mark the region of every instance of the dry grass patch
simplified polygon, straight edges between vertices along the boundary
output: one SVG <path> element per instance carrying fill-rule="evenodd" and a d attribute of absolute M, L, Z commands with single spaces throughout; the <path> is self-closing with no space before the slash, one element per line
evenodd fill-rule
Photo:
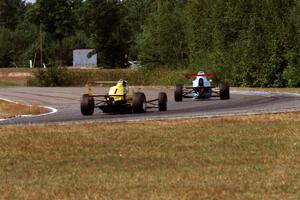
<path fill-rule="evenodd" d="M 31 69 L 21 68 L 0 68 L 0 79 L 1 77 L 0 83 L 0 87 L 22 86 L 26 86 L 28 81 L 33 78 L 33 74 L 35 70 Z"/>
<path fill-rule="evenodd" d="M 208 199 L 300 199 L 300 112 L 287 114 L 185 120 L 119 123 L 100 123 L 71 125 L 5 126 L 0 127 L 0 191 L 2 198 L 13 199 L 21 198 L 30 199 L 197 199 L 201 198 Z"/>
<path fill-rule="evenodd" d="M 23 76 L 25 77 L 2 77 L 0 83 L 0 87 L 10 87 L 21 86 L 19 87 L 23 86 L 27 86 L 27 84 L 28 80 L 32 77 L 27 77 Z"/>
<path fill-rule="evenodd" d="M 0 100 L 0 119 L 12 118 L 13 117 L 23 115 L 37 115 L 49 112 L 50 111 L 46 108 L 38 106 L 34 106 L 26 105 Z"/>

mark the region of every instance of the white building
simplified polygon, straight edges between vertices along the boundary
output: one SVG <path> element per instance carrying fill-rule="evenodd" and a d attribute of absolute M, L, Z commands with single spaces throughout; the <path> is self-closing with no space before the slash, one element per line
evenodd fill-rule
<path fill-rule="evenodd" d="M 90 58 L 89 56 L 89 53 L 93 52 L 95 50 L 91 49 L 74 49 L 73 52 L 73 66 L 76 67 L 96 67 L 97 65 L 97 54 L 93 54 Z"/>

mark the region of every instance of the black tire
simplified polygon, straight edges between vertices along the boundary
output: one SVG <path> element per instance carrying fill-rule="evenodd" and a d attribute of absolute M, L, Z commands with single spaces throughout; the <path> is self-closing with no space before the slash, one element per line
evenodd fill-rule
<path fill-rule="evenodd" d="M 132 105 L 132 109 L 133 113 L 142 113 L 146 112 L 146 98 L 144 93 L 137 92 L 139 93 L 135 93 L 133 99 Z"/>
<path fill-rule="evenodd" d="M 183 85 L 181 84 L 176 84 L 174 95 L 176 103 L 177 102 L 181 102 L 183 98 Z"/>
<path fill-rule="evenodd" d="M 158 98 L 158 107 L 159 111 L 167 111 L 167 94 L 164 92 L 160 92 Z"/>
<path fill-rule="evenodd" d="M 94 98 L 89 96 L 88 94 L 84 94 L 82 97 L 81 102 L 81 111 L 82 115 L 86 116 L 91 115 L 93 115 L 94 111 Z"/>
<path fill-rule="evenodd" d="M 230 87 L 228 82 L 221 82 L 219 83 L 220 95 L 220 99 L 222 100 L 226 100 L 230 99 Z"/>

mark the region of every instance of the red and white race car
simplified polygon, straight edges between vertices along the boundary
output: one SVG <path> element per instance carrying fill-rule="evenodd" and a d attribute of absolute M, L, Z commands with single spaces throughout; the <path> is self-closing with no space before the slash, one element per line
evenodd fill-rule
<path fill-rule="evenodd" d="M 230 87 L 228 82 L 222 81 L 216 86 L 212 86 L 211 82 L 212 81 L 208 79 L 208 77 L 212 77 L 216 75 L 211 73 L 209 74 L 205 74 L 205 73 L 201 71 L 196 74 L 188 74 L 184 77 L 188 78 L 192 78 L 197 77 L 192 82 L 192 86 L 187 87 L 182 84 L 176 84 L 174 95 L 176 103 L 177 102 L 179 102 L 183 100 L 183 98 L 203 99 L 207 99 L 213 97 L 220 97 L 221 100 L 225 100 L 230 99 Z"/>

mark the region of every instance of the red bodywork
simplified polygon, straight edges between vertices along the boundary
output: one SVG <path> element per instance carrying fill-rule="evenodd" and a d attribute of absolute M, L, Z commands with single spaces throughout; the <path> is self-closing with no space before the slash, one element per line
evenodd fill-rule
<path fill-rule="evenodd" d="M 214 73 L 209 73 L 207 74 L 186 74 L 185 77 L 187 78 L 191 78 L 199 76 L 213 77 L 216 76 Z"/>

